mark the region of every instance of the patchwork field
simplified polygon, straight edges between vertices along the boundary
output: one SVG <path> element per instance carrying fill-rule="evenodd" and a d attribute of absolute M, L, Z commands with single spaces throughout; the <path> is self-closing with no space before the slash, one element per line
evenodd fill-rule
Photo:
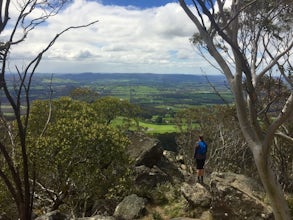
<path fill-rule="evenodd" d="M 180 109 L 192 106 L 218 104 L 229 103 L 233 102 L 232 96 L 223 75 L 214 75 L 204 76 L 200 75 L 168 74 L 133 74 L 121 73 L 117 74 L 87 73 L 80 74 L 54 74 L 53 76 L 49 74 L 39 74 L 35 75 L 31 88 L 30 97 L 31 101 L 38 99 L 48 99 L 50 96 L 50 90 L 52 90 L 52 97 L 57 98 L 63 96 L 70 96 L 72 91 L 77 88 L 86 88 L 91 90 L 96 97 L 91 97 L 94 99 L 104 96 L 113 96 L 128 100 L 132 103 L 137 104 L 144 108 L 148 108 L 160 110 L 168 110 L 176 111 Z M 12 115 L 12 110 L 4 96 L 3 91 L 0 90 L 1 106 L 2 112 L 6 115 Z M 11 90 L 14 89 L 14 75 L 9 75 L 8 80 L 10 77 Z M 25 103 L 23 98 L 22 105 Z"/>

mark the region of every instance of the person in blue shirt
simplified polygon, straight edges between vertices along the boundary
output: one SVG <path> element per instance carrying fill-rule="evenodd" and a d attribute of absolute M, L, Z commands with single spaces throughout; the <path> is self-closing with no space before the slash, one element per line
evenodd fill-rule
<path fill-rule="evenodd" d="M 198 182 L 202 184 L 203 183 L 204 169 L 205 162 L 206 158 L 207 149 L 207 145 L 203 138 L 203 136 L 199 136 L 199 139 L 195 147 L 194 156 L 194 158 L 196 162 L 197 174 Z"/>

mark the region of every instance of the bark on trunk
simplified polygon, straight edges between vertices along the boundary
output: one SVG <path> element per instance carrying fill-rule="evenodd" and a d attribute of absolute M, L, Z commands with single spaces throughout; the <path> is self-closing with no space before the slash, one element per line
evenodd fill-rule
<path fill-rule="evenodd" d="M 284 194 L 279 183 L 276 178 L 271 168 L 270 164 L 271 164 L 269 159 L 268 158 L 269 155 L 264 154 L 262 150 L 258 150 L 263 148 L 263 146 L 254 146 L 252 149 L 253 154 L 256 165 L 263 185 L 270 200 L 274 215 L 275 219 L 276 220 L 291 220 L 289 207 L 287 202 L 285 199 Z"/>
<path fill-rule="evenodd" d="M 25 209 L 24 209 L 20 212 L 19 216 L 19 220 L 29 220 L 33 219 L 31 218 L 31 214 L 28 212 L 31 212 Z"/>
<path fill-rule="evenodd" d="M 32 220 L 32 213 L 30 209 L 26 208 L 28 205 L 24 203 L 26 202 L 20 202 L 22 203 L 18 204 L 18 210 L 19 220 Z"/>

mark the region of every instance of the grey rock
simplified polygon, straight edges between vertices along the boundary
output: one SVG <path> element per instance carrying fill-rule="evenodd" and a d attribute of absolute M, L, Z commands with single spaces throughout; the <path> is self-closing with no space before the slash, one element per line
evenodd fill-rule
<path fill-rule="evenodd" d="M 192 207 L 196 207 L 209 208 L 212 200 L 211 195 L 207 189 L 200 184 L 196 183 L 195 185 L 190 185 L 186 183 L 183 183 L 181 187 L 181 190 L 182 194 Z"/>
<path fill-rule="evenodd" d="M 127 151 L 130 157 L 134 159 L 135 161 L 135 165 L 137 166 L 144 165 L 150 167 L 150 168 L 157 164 L 161 159 L 163 155 L 163 149 L 161 144 L 159 140 L 157 139 L 142 135 L 143 134 L 136 134 L 129 136 L 131 143 L 128 147 Z"/>
<path fill-rule="evenodd" d="M 262 189 L 254 180 L 243 175 L 236 174 L 232 173 L 220 173 L 214 172 L 211 176 L 211 184 L 212 206 L 211 210 L 215 219 L 238 219 L 257 220 L 261 220 L 265 219 L 269 220 L 273 219 L 273 215 L 271 207 L 263 202 L 263 198 Z"/>
<path fill-rule="evenodd" d="M 164 183 L 168 181 L 170 177 L 156 166 L 150 168 L 144 165 L 141 166 L 135 167 L 135 171 L 136 175 L 135 182 L 136 184 L 144 187 L 145 188 L 152 188 L 156 186 L 156 185 L 160 183 Z"/>
<path fill-rule="evenodd" d="M 146 212 L 146 208 L 145 206 L 146 202 L 144 198 L 138 197 L 135 193 L 124 198 L 122 202 L 119 204 L 118 205 L 115 210 L 114 215 L 116 217 L 119 219 L 128 220 L 138 219 L 143 216 Z"/>

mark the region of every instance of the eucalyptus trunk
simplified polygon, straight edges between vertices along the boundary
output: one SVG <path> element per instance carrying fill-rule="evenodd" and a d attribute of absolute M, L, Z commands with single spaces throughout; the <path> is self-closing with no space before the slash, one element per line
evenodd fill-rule
<path fill-rule="evenodd" d="M 288 17 L 291 12 L 288 9 L 288 2 L 282 0 L 276 4 L 272 1 L 245 1 L 235 0 L 231 1 L 219 0 L 214 1 L 194 0 L 192 2 L 194 8 L 190 7 L 184 0 L 179 0 L 180 5 L 187 15 L 195 25 L 198 31 L 195 35 L 194 40 L 194 44 L 198 45 L 199 49 L 204 49 L 212 56 L 227 79 L 229 83 L 234 96 L 238 119 L 241 130 L 244 137 L 253 154 L 259 175 L 271 204 L 273 211 L 276 220 L 291 220 L 288 204 L 282 191 L 279 183 L 271 168 L 271 157 L 270 153 L 275 134 L 280 131 L 280 127 L 292 117 L 293 109 L 293 96 L 292 83 L 289 78 L 289 70 L 287 77 L 284 71 L 280 73 L 288 83 L 288 90 L 290 94 L 283 105 L 277 116 L 272 117 L 265 115 L 266 117 L 271 119 L 268 123 L 260 121 L 262 112 L 259 100 L 262 96 L 258 90 L 260 83 L 266 74 L 270 74 L 276 66 L 280 69 L 291 67 L 290 60 L 290 56 L 293 46 L 292 33 L 285 20 L 280 19 Z M 281 24 L 285 27 L 279 33 L 281 37 L 273 36 L 270 28 L 276 31 Z M 268 109 L 272 103 L 267 103 Z M 282 66 L 279 62 L 283 59 Z M 262 60 L 257 58 L 262 56 Z M 259 6 L 258 3 L 264 3 Z M 262 20 L 258 22 L 257 18 Z"/>
<path fill-rule="evenodd" d="M 276 220 L 289 220 L 291 219 L 290 215 L 290 211 L 286 200 L 285 199 L 283 192 L 280 185 L 275 176 L 274 172 L 273 172 L 271 167 L 271 163 L 267 156 L 263 151 L 264 146 L 258 145 L 256 144 L 255 146 L 251 147 L 258 172 L 267 195 L 270 201 L 270 204 L 273 210 L 274 216 Z"/>

